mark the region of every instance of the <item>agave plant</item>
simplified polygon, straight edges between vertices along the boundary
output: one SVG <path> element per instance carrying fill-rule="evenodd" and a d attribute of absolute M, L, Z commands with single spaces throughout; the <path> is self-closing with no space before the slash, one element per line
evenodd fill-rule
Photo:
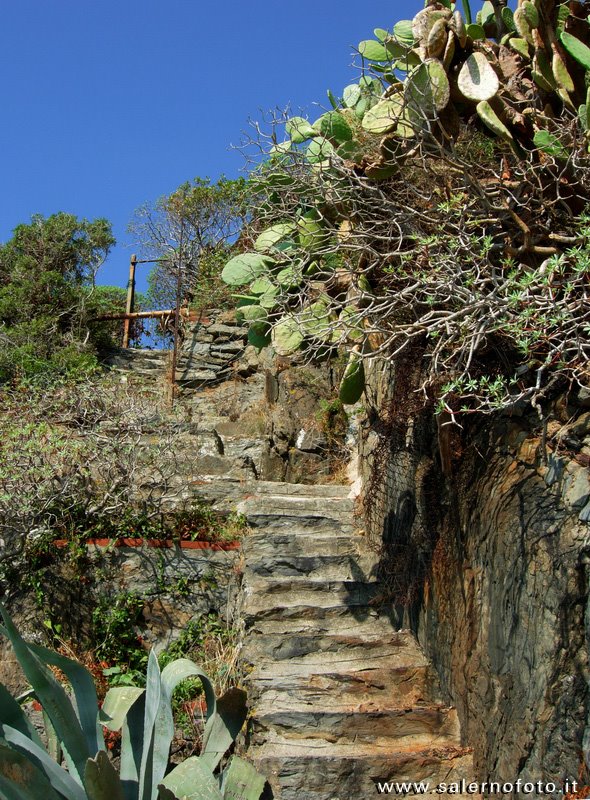
<path fill-rule="evenodd" d="M 42 706 L 46 729 L 47 747 L 14 697 L 0 683 L 0 796 L 5 800 L 175 800 L 221 800 L 225 797 L 259 800 L 266 780 L 246 761 L 234 755 L 220 776 L 213 773 L 245 722 L 246 712 L 245 693 L 234 688 L 217 700 L 209 677 L 189 659 L 178 659 L 160 670 L 156 656 L 150 652 L 145 688 L 117 687 L 110 689 L 100 711 L 91 674 L 78 663 L 39 645 L 28 643 L 20 635 L 5 609 L 0 606 L 4 624 L 0 629 L 10 640 L 17 658 L 32 688 L 28 695 L 35 697 Z M 187 759 L 167 774 L 169 750 L 174 731 L 171 703 L 173 691 L 180 681 L 193 676 L 200 678 L 205 694 L 207 710 L 201 755 Z M 107 754 L 102 726 L 112 731 L 122 730 L 120 769 L 117 773 Z M 73 693 L 72 700 L 48 667 L 56 667 L 66 675 Z"/>

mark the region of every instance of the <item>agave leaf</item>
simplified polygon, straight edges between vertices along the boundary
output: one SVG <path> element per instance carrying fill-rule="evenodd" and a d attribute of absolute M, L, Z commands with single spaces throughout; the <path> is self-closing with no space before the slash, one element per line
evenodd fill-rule
<path fill-rule="evenodd" d="M 160 785 L 173 792 L 176 797 L 182 800 L 223 800 L 223 796 L 220 790 L 216 779 L 200 757 L 193 756 L 186 759 L 169 773 L 163 780 Z"/>
<path fill-rule="evenodd" d="M 274 259 L 258 253 L 242 253 L 230 259 L 222 270 L 221 277 L 226 284 L 233 286 L 239 286 L 251 282 L 262 274 L 274 263 Z"/>
<path fill-rule="evenodd" d="M 39 701 L 47 713 L 62 743 L 66 760 L 71 774 L 81 785 L 86 760 L 90 757 L 84 735 L 71 701 L 64 689 L 51 672 L 20 635 L 3 606 L 0 603 L 0 612 L 4 621 L 4 627 L 0 626 L 0 631 L 8 637 L 23 671 L 33 688 Z"/>
<path fill-rule="evenodd" d="M 568 53 L 587 70 L 590 70 L 590 48 L 579 39 L 571 34 L 565 31 L 560 34 L 560 41 Z"/>
<path fill-rule="evenodd" d="M 124 800 L 124 796 L 120 780 L 106 752 L 104 751 L 99 751 L 94 759 L 89 759 L 86 766 L 85 775 L 85 784 L 88 795 L 88 800 Z"/>
<path fill-rule="evenodd" d="M 498 92 L 499 86 L 499 80 L 497 75 L 484 54 L 479 52 L 475 52 L 470 55 L 463 64 L 458 76 L 458 88 L 465 97 L 473 101 L 477 101 L 488 100 Z"/>
<path fill-rule="evenodd" d="M 243 759 L 233 755 L 228 766 L 224 771 L 222 782 L 222 789 L 224 800 L 259 800 L 265 786 L 266 780 L 254 767 Z"/>
<path fill-rule="evenodd" d="M 57 794 L 44 774 L 25 756 L 0 741 L 0 797 L 4 800 L 63 800 L 62 796 Z"/>
<path fill-rule="evenodd" d="M 48 754 L 41 744 L 33 741 L 25 734 L 7 725 L 1 725 L 0 734 L 12 749 L 20 753 L 37 768 L 41 771 L 54 789 L 69 800 L 87 800 L 84 788 Z"/>
<path fill-rule="evenodd" d="M 41 740 L 34 726 L 22 709 L 20 705 L 9 692 L 4 685 L 0 683 L 0 723 L 8 726 L 19 731 L 38 745 L 42 746 Z"/>
<path fill-rule="evenodd" d="M 34 644 L 29 644 L 30 649 L 45 663 L 58 668 L 66 675 L 74 693 L 75 704 L 80 724 L 85 737 L 89 753 L 94 754 L 105 747 L 104 739 L 101 727 L 98 722 L 98 701 L 94 681 L 88 670 L 82 665 L 77 662 L 47 648 Z"/>
<path fill-rule="evenodd" d="M 52 759 L 54 759 L 57 763 L 61 764 L 62 756 L 62 752 L 61 743 L 53 725 L 52 725 L 51 721 L 46 712 L 42 710 L 45 733 L 47 740 L 47 751 Z"/>
<path fill-rule="evenodd" d="M 209 720 L 205 727 L 200 760 L 205 765 L 213 772 L 224 754 L 236 739 L 247 717 L 246 693 L 242 690 L 237 688 L 230 688 L 217 702 L 217 715 Z"/>
<path fill-rule="evenodd" d="M 293 143 L 300 143 L 309 139 L 315 135 L 315 132 L 308 120 L 297 116 L 289 119 L 285 125 L 285 129 L 290 138 Z"/>
<path fill-rule="evenodd" d="M 145 692 L 143 692 L 128 710 L 122 728 L 120 770 L 120 777 L 124 794 L 126 800 L 137 800 L 140 773 L 144 742 Z"/>
<path fill-rule="evenodd" d="M 144 744 L 141 759 L 138 794 L 137 800 L 152 800 L 155 787 L 159 781 L 153 782 L 154 771 L 156 724 L 160 710 L 162 694 L 161 674 L 157 658 L 153 649 L 149 653 L 146 681 L 144 720 L 143 728 Z M 157 758 L 161 761 L 161 753 L 158 751 Z M 167 761 L 168 751 L 165 756 Z"/>
<path fill-rule="evenodd" d="M 106 695 L 100 712 L 99 719 L 101 724 L 108 729 L 112 731 L 117 731 L 121 729 L 130 708 L 145 691 L 145 689 L 131 686 L 122 686 L 109 689 Z"/>

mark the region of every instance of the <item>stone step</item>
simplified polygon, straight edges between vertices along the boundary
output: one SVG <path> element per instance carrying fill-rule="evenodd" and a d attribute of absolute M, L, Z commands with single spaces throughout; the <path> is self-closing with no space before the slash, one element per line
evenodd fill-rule
<path fill-rule="evenodd" d="M 339 607 L 339 613 L 328 613 L 324 615 L 320 612 L 312 617 L 291 617 L 279 619 L 262 619 L 254 621 L 248 629 L 248 635 L 262 634 L 284 636 L 314 636 L 337 635 L 366 637 L 375 636 L 387 639 L 394 633 L 402 635 L 406 631 L 398 629 L 396 616 L 391 608 L 381 606 L 375 607 L 355 608 L 354 617 L 346 607 Z M 408 632 L 416 654 L 421 654 L 421 649 L 416 645 L 414 636 Z"/>
<path fill-rule="evenodd" d="M 377 582 L 372 583 L 365 581 L 318 581 L 299 579 L 293 579 L 282 581 L 275 581 L 258 578 L 255 582 L 245 582 L 243 614 L 247 625 L 256 618 L 273 619 L 300 616 L 309 618 L 331 609 L 336 612 L 343 607 L 347 608 L 354 619 L 356 608 L 360 607 L 358 618 L 364 617 L 366 606 L 382 597 L 382 589 Z"/>
<path fill-rule="evenodd" d="M 472 773 L 472 754 L 468 749 L 443 743 L 426 747 L 418 745 L 401 746 L 386 740 L 379 744 L 355 743 L 327 745 L 311 738 L 298 742 L 275 735 L 252 755 L 253 761 L 258 770 L 268 776 L 275 796 L 285 800 L 344 800 L 366 800 L 377 796 L 377 782 L 429 783 L 432 788 L 443 782 L 449 784 L 465 778 L 469 781 Z M 391 794 L 394 798 L 421 793 L 411 791 L 407 794 Z"/>
<path fill-rule="evenodd" d="M 376 710 L 360 710 L 337 702 L 332 705 L 298 709 L 283 707 L 280 701 L 272 705 L 266 699 L 251 712 L 252 743 L 267 741 L 274 733 L 297 744 L 302 739 L 342 744 L 353 743 L 365 743 L 375 745 L 382 743 L 395 747 L 410 744 L 414 746 L 451 746 L 459 744 L 459 726 L 456 709 L 438 705 L 418 705 L 407 708 L 384 708 Z"/>
<path fill-rule="evenodd" d="M 350 554 L 303 555 L 291 554 L 289 547 L 285 548 L 276 547 L 272 541 L 268 543 L 273 547 L 266 558 L 261 558 L 260 553 L 265 552 L 266 548 L 256 546 L 249 541 L 247 547 L 248 558 L 250 565 L 243 574 L 264 577 L 280 576 L 291 577 L 312 577 L 316 580 L 339 581 L 365 580 L 372 576 L 379 560 L 374 553 L 361 556 Z"/>
<path fill-rule="evenodd" d="M 283 529 L 267 532 L 256 529 L 250 530 L 244 542 L 248 562 L 252 571 L 261 573 L 259 567 L 263 569 L 267 563 L 277 561 L 284 557 L 292 558 L 307 557 L 311 558 L 364 559 L 363 563 L 371 562 L 377 558 L 376 554 L 369 551 L 368 545 L 365 537 L 354 533 L 339 533 L 331 529 L 286 527 Z"/>
<path fill-rule="evenodd" d="M 279 662 L 288 661 L 292 663 L 297 659 L 308 657 L 312 660 L 317 656 L 324 653 L 339 654 L 344 657 L 359 649 L 369 658 L 391 654 L 392 650 L 397 651 L 401 647 L 411 647 L 411 642 L 405 632 L 392 632 L 387 636 L 383 636 L 380 632 L 372 633 L 369 624 L 368 629 L 353 635 L 349 633 L 310 633 L 306 635 L 285 633 L 273 634 L 264 633 L 256 634 L 249 632 L 248 640 L 242 650 L 242 658 L 246 663 L 259 664 L 263 662 Z M 422 663 L 421 653 L 417 649 L 411 648 L 415 654 L 415 663 Z"/>
<path fill-rule="evenodd" d="M 287 676 L 308 679 L 312 676 L 329 674 L 336 675 L 344 675 L 378 669 L 392 669 L 402 667 L 426 666 L 425 660 L 417 661 L 414 654 L 401 646 L 398 642 L 393 641 L 376 648 L 374 653 L 363 644 L 332 650 L 310 652 L 277 662 L 255 657 L 252 650 L 247 651 L 246 655 L 254 667 L 248 679 L 251 683 L 259 682 L 261 686 L 267 688 L 275 681 L 274 689 Z"/>
<path fill-rule="evenodd" d="M 354 500 L 346 497 L 317 496 L 270 494 L 266 495 L 256 492 L 254 496 L 245 499 L 242 503 L 244 509 L 243 513 L 269 515 L 283 514 L 295 516 L 315 514 L 328 516 L 350 514 L 354 511 Z"/>
<path fill-rule="evenodd" d="M 249 683 L 249 701 L 255 708 L 257 703 L 276 704 L 283 708 L 301 709 L 307 706 L 325 704 L 327 696 L 336 703 L 345 704 L 352 708 L 365 711 L 377 710 L 384 707 L 407 707 L 414 704 L 439 702 L 440 696 L 438 679 L 430 664 L 390 666 L 349 672 L 336 670 L 324 673 L 316 673 L 309 670 L 290 675 L 272 675 L 268 672 L 258 672 L 256 683 Z"/>
<path fill-rule="evenodd" d="M 325 513 L 311 511 L 307 513 L 303 512 L 285 511 L 278 509 L 274 511 L 254 510 L 253 505 L 246 506 L 241 501 L 236 504 L 237 511 L 245 516 L 250 527 L 263 529 L 270 535 L 292 529 L 311 529 L 318 531 L 353 534 L 358 529 L 350 512 L 341 513 L 326 510 Z"/>

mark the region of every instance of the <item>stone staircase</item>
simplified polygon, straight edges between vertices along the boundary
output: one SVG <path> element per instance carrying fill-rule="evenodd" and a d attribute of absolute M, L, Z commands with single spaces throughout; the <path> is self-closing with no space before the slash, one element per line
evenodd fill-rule
<path fill-rule="evenodd" d="M 437 676 L 410 631 L 395 629 L 386 605 L 379 602 L 380 586 L 373 576 L 377 558 L 369 552 L 363 534 L 356 529 L 348 487 L 265 483 L 253 488 L 253 493 L 238 505 L 253 530 L 244 543 L 243 615 L 245 627 L 243 661 L 248 673 L 248 692 L 251 714 L 247 753 L 259 770 L 268 777 L 274 797 L 283 800 L 359 800 L 378 796 L 378 782 L 430 782 L 432 790 L 438 783 L 470 782 L 473 768 L 471 751 L 461 746 L 457 713 L 440 702 Z M 394 798 L 422 792 L 390 793 Z"/>

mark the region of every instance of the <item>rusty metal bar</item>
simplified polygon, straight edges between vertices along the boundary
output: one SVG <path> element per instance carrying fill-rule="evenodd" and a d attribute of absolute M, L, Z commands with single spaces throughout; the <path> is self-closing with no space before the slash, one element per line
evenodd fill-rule
<path fill-rule="evenodd" d="M 157 318 L 169 316 L 173 316 L 175 313 L 175 309 L 169 309 L 165 310 L 134 312 L 128 314 L 123 312 L 100 315 L 92 318 L 91 321 L 129 320 L 145 318 Z M 181 308 L 179 312 L 182 317 L 190 317 L 190 311 L 185 308 Z"/>

